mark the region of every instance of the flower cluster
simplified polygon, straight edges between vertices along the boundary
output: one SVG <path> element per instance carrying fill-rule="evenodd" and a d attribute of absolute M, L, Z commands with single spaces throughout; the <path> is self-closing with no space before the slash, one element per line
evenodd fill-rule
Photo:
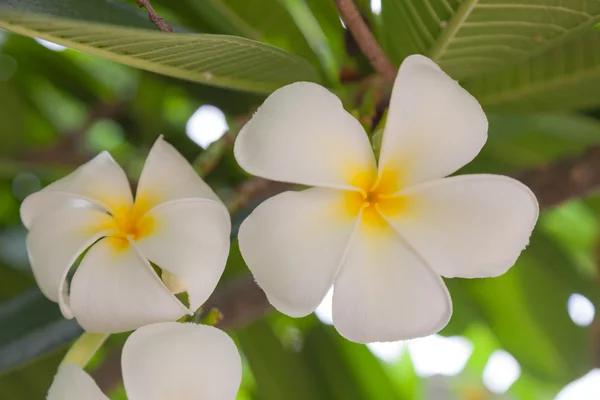
<path fill-rule="evenodd" d="M 493 277 L 508 271 L 527 244 L 538 215 L 538 204 L 530 189 L 512 178 L 494 175 L 451 175 L 478 155 L 487 138 L 487 120 L 478 102 L 425 56 L 410 56 L 402 63 L 394 86 L 378 160 L 360 123 L 344 109 L 338 97 L 319 85 L 301 82 L 274 91 L 239 134 L 234 147 L 235 158 L 246 172 L 269 179 L 312 187 L 276 195 L 257 207 L 240 226 L 239 243 L 244 260 L 275 309 L 296 318 L 312 313 L 333 285 L 333 323 L 342 336 L 356 342 L 389 341 L 413 338 L 437 332 L 447 324 L 452 313 L 451 298 L 441 277 Z M 63 179 L 28 197 L 21 206 L 22 221 L 29 230 L 27 245 L 34 276 L 44 295 L 58 303 L 65 318 L 75 318 L 86 331 L 109 334 L 137 329 L 125 344 L 122 361 L 125 387 L 130 399 L 234 399 L 241 381 L 241 360 L 233 342 L 224 332 L 208 326 L 170 322 L 195 312 L 210 296 L 223 272 L 229 249 L 231 225 L 228 212 L 218 197 L 176 150 L 160 137 L 150 152 L 133 198 L 125 172 L 104 152 Z M 63 363 L 49 392 L 49 399 L 107 399 L 79 365 Z M 189 307 L 180 300 L 182 291 L 188 295 Z"/>

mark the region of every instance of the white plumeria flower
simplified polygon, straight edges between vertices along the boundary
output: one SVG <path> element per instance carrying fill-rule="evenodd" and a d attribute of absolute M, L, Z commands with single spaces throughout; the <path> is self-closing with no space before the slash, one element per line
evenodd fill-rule
<path fill-rule="evenodd" d="M 34 276 L 42 292 L 51 300 L 58 303 L 65 318 L 75 318 L 86 331 L 101 333 L 113 333 L 131 330 L 153 322 L 173 321 L 197 309 L 213 291 L 224 269 L 229 249 L 231 224 L 226 208 L 206 183 L 198 176 L 190 165 L 170 144 L 159 138 L 150 151 L 140 178 L 135 202 L 125 173 L 107 152 L 102 153 L 67 176 L 25 199 L 21 208 L 21 217 L 28 230 L 27 246 Z M 69 291 L 67 281 L 70 269 L 81 254 L 90 246 L 73 276 Z M 173 295 L 184 290 L 189 294 L 190 310 Z M 162 269 L 163 282 L 155 272 L 150 261 Z"/>
<path fill-rule="evenodd" d="M 241 383 L 242 375 L 241 359 L 233 340 L 225 333 L 214 327 L 187 323 L 164 322 L 145 326 L 132 333 L 124 345 L 121 361 L 124 386 L 129 400 L 199 400 L 234 400 Z M 47 400 L 108 400 L 93 380 L 80 366 L 73 364 L 62 364 L 49 391 Z"/>
<path fill-rule="evenodd" d="M 413 54 L 402 63 L 394 86 L 378 166 L 366 134 L 359 122 L 344 110 L 339 99 L 320 85 L 302 82 L 283 87 L 270 96 L 240 133 L 235 144 L 235 155 L 241 167 L 250 173 L 266 178 L 316 187 L 298 192 L 286 192 L 263 202 L 243 223 L 238 234 L 241 252 L 255 278 L 276 309 L 293 317 L 301 317 L 313 312 L 333 284 L 333 324 L 344 337 L 355 342 L 391 341 L 419 337 L 437 332 L 447 324 L 452 313 L 451 298 L 441 277 L 491 277 L 506 273 L 526 246 L 538 215 L 538 201 L 528 188 L 514 179 L 496 175 L 467 175 L 444 178 L 469 162 L 479 153 L 487 138 L 487 119 L 478 102 L 428 58 Z"/>

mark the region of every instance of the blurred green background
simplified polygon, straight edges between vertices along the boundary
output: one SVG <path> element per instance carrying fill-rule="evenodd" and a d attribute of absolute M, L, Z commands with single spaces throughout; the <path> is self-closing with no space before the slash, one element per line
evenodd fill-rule
<path fill-rule="evenodd" d="M 332 89 L 370 133 L 379 129 L 391 87 L 372 68 L 343 24 L 333 0 L 153 0 L 154 7 L 178 34 L 160 32 L 130 0 L 0 0 L 0 400 L 43 399 L 64 352 L 80 331 L 75 322 L 63 320 L 56 305 L 46 300 L 36 288 L 29 268 L 25 246 L 26 232 L 19 219 L 19 206 L 24 197 L 54 181 L 103 150 L 109 150 L 135 182 L 153 140 L 161 133 L 191 162 L 232 209 L 234 226 L 269 192 L 245 193 L 252 179 L 237 166 L 231 150 L 232 139 L 242 123 L 272 90 L 298 80 L 316 81 Z M 326 299 L 315 315 L 293 320 L 274 311 L 252 315 L 228 330 L 243 353 L 245 372 L 239 400 L 505 399 L 546 400 L 583 400 L 600 399 L 600 325 L 594 319 L 595 307 L 600 306 L 599 264 L 600 198 L 590 190 L 587 196 L 544 210 L 530 244 L 513 269 L 500 278 L 481 280 L 447 280 L 454 302 L 454 319 L 439 335 L 402 343 L 359 345 L 343 340 L 330 325 L 330 299 Z M 390 59 L 397 66 L 409 53 L 427 54 L 479 99 L 489 116 L 489 142 L 475 161 L 460 172 L 516 173 L 578 156 L 600 140 L 600 4 L 597 0 L 356 0 L 356 5 Z M 112 399 L 124 399 L 118 359 L 125 334 L 112 336 L 87 369 Z M 224 292 L 249 275 L 234 242 L 225 274 L 219 286 Z"/>

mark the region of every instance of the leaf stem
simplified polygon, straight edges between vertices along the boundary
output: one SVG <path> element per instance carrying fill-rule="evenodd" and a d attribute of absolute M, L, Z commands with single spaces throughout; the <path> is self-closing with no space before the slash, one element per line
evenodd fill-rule
<path fill-rule="evenodd" d="M 60 364 L 76 364 L 83 368 L 85 367 L 97 351 L 104 343 L 110 335 L 106 334 L 97 334 L 85 332 L 81 335 L 71 347 Z"/>

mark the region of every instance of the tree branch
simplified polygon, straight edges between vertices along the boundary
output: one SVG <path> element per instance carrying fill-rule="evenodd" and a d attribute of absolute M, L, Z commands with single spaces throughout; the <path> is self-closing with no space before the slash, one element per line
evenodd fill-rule
<path fill-rule="evenodd" d="M 148 20 L 156 26 L 163 32 L 174 32 L 172 26 L 164 21 L 162 17 L 155 11 L 150 2 L 150 0 L 137 0 L 138 7 L 147 9 L 148 15 Z"/>
<path fill-rule="evenodd" d="M 359 11 L 354 3 L 354 0 L 334 0 L 335 3 L 344 22 L 348 29 L 352 34 L 362 52 L 367 58 L 375 70 L 386 79 L 389 83 L 393 83 L 396 77 L 397 69 L 388 58 L 377 42 Z"/>
<path fill-rule="evenodd" d="M 553 164 L 545 165 L 517 174 L 514 177 L 530 187 L 537 197 L 540 204 L 540 208 L 543 209 L 559 205 L 569 200 L 585 196 L 600 188 L 600 145 L 595 145 L 587 148 L 585 152 L 577 156 L 563 159 Z"/>

